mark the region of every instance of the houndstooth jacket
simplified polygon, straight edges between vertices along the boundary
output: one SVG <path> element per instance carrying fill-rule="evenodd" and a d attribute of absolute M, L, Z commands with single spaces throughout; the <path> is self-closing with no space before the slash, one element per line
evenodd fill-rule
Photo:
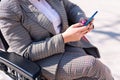
<path fill-rule="evenodd" d="M 85 15 L 84 13 L 79 7 L 67 0 L 46 0 L 58 13 L 61 19 L 61 32 L 60 34 L 56 34 L 54 29 L 53 25 L 45 15 L 40 12 L 31 4 L 29 0 L 2 0 L 0 3 L 0 28 L 6 40 L 9 45 L 9 47 L 8 51 L 16 52 L 16 53 L 29 59 L 33 61 L 39 61 L 49 57 L 57 54 L 61 54 L 60 56 L 56 56 L 56 58 L 50 60 L 55 63 L 54 64 L 47 66 L 42 66 L 43 68 L 51 70 L 51 73 L 54 74 L 56 73 L 56 69 L 59 62 L 63 53 L 65 52 L 65 48 L 66 44 L 65 45 L 61 34 L 63 32 L 71 25 L 69 24 L 78 23 L 81 17 L 85 17 Z M 100 57 L 99 53 L 96 47 L 92 45 L 89 41 L 82 39 L 80 41 L 67 43 L 67 45 L 76 47 L 80 47 L 86 51 L 86 53 L 87 53 L 96 57 Z"/>

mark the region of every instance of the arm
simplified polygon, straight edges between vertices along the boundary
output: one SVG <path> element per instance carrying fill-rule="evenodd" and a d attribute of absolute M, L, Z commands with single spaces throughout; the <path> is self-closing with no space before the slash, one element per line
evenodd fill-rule
<path fill-rule="evenodd" d="M 80 21 L 80 18 L 86 18 L 86 16 L 82 9 L 78 6 L 74 4 L 68 0 L 63 0 L 64 5 L 67 13 L 68 19 L 68 20 L 74 24 L 75 23 L 76 23 Z"/>
<path fill-rule="evenodd" d="M 64 52 L 64 42 L 61 34 L 56 35 L 50 38 L 47 38 L 47 39 L 36 42 L 33 42 L 30 35 L 29 36 L 29 32 L 23 27 L 21 22 L 22 16 L 23 15 L 21 10 L 17 2 L 17 0 L 10 0 L 10 1 L 8 0 L 8 2 L 4 2 L 4 0 L 3 1 L 3 3 L 1 0 L 0 5 L 0 27 L 3 34 L 11 49 L 17 53 L 18 53 L 23 56 L 25 53 L 25 57 L 29 58 L 34 61 L 37 60 L 45 58 L 49 56 L 63 52 Z"/>

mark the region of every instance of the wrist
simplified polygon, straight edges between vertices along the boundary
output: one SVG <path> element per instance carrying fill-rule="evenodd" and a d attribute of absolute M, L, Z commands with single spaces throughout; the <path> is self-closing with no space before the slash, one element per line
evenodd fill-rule
<path fill-rule="evenodd" d="M 65 33 L 62 33 L 62 38 L 63 36 L 64 43 L 66 43 L 70 42 L 70 41 L 68 37 Z"/>

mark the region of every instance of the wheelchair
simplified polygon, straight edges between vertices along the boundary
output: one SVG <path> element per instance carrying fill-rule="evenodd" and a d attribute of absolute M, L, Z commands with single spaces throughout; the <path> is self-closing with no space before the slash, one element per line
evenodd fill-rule
<path fill-rule="evenodd" d="M 11 52 L 7 52 L 7 50 L 9 46 L 5 40 L 0 30 L 0 41 L 1 39 L 0 44 L 1 42 L 0 47 L 0 70 L 4 72 L 5 74 L 9 76 L 14 80 L 47 80 L 46 78 L 42 76 L 41 71 L 41 67 L 34 62 L 29 60 L 28 59 L 21 56 L 13 52 L 9 53 Z"/>

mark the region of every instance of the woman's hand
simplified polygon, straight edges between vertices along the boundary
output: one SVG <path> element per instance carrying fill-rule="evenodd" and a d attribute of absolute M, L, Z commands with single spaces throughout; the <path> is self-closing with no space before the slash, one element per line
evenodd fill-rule
<path fill-rule="evenodd" d="M 64 43 L 76 41 L 79 41 L 84 35 L 90 31 L 91 31 L 92 27 L 91 28 L 92 24 L 92 21 L 89 25 L 88 23 L 88 26 L 83 26 L 83 24 L 81 23 L 77 23 L 71 26 L 64 32 L 62 34 L 64 41 Z"/>

